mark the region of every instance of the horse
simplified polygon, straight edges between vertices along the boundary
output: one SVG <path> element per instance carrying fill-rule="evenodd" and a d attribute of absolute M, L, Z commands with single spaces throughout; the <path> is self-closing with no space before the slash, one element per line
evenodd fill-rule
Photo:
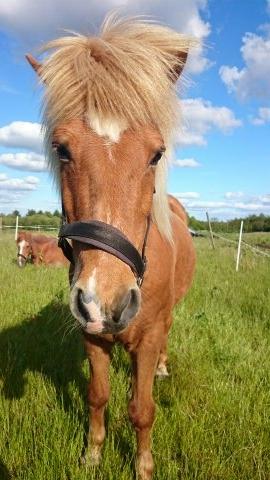
<path fill-rule="evenodd" d="M 18 249 L 17 258 L 17 264 L 19 267 L 23 267 L 26 265 L 27 261 L 31 261 L 35 266 L 42 265 L 61 266 L 68 265 L 69 263 L 58 246 L 58 240 L 55 238 L 43 235 L 34 235 L 29 232 L 21 231 L 19 233 L 16 241 Z"/>
<path fill-rule="evenodd" d="M 28 261 L 33 263 L 36 257 L 39 258 L 37 248 L 40 244 L 41 246 L 53 238 L 48 236 L 37 234 L 39 235 L 34 235 L 30 232 L 26 231 L 20 231 L 17 236 L 16 242 L 18 250 L 17 257 L 17 265 L 20 267 L 24 267 Z M 33 243 L 34 245 L 34 250 L 37 255 L 35 257 L 33 250 Z"/>
<path fill-rule="evenodd" d="M 104 413 L 110 394 L 109 377 L 110 352 L 115 342 L 121 343 L 130 355 L 132 367 L 132 394 L 128 406 L 129 417 L 135 429 L 137 438 L 136 470 L 140 480 L 150 480 L 153 474 L 154 464 L 151 448 L 151 431 L 155 416 L 155 405 L 152 391 L 155 374 L 167 375 L 167 339 L 173 316 L 173 307 L 185 296 L 191 285 L 195 267 L 195 253 L 192 239 L 182 214 L 174 200 L 168 201 L 166 189 L 167 156 L 165 150 L 169 150 L 178 120 L 177 107 L 179 103 L 175 85 L 183 70 L 189 50 L 195 45 L 195 41 L 164 26 L 134 18 L 122 19 L 112 15 L 106 19 L 97 37 L 72 34 L 52 41 L 44 46 L 45 57 L 42 63 L 29 54 L 25 56 L 44 85 L 43 119 L 46 153 L 51 171 L 58 183 L 62 198 L 63 216 L 66 220 L 60 231 L 60 240 L 64 252 L 71 262 L 70 309 L 81 329 L 91 374 L 88 388 L 89 418 L 88 445 L 82 458 L 84 464 L 96 465 L 100 462 L 102 446 L 105 438 Z"/>

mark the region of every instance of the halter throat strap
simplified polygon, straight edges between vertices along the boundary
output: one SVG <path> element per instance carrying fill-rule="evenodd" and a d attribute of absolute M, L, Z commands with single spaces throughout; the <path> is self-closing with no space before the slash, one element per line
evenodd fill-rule
<path fill-rule="evenodd" d="M 115 227 L 106 223 L 96 220 L 85 222 L 81 222 L 63 223 L 59 232 L 59 245 L 67 259 L 74 265 L 73 249 L 67 239 L 75 240 L 93 247 L 107 252 L 115 256 L 128 265 L 136 276 L 138 286 L 141 286 L 147 262 L 145 254 L 146 244 L 150 226 L 151 219 L 150 214 L 147 218 L 147 225 L 141 255 L 137 249 L 121 231 Z"/>

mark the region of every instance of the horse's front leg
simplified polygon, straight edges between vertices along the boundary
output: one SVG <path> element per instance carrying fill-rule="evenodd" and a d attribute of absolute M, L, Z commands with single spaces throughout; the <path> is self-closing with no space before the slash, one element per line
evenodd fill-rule
<path fill-rule="evenodd" d="M 83 457 L 82 458 L 82 463 L 89 465 L 95 465 L 99 464 L 102 446 L 105 436 L 104 413 L 107 402 L 109 398 L 110 389 L 109 380 L 109 369 L 111 344 L 103 339 L 87 337 L 85 340 L 85 347 L 89 362 L 91 374 L 88 389 L 89 415 L 89 426 L 88 443 Z"/>
<path fill-rule="evenodd" d="M 162 344 L 159 356 L 157 367 L 155 374 L 156 376 L 161 378 L 166 377 L 169 375 L 167 368 L 168 355 L 167 354 L 167 347 L 168 337 L 167 334 Z"/>
<path fill-rule="evenodd" d="M 167 377 L 169 374 L 167 368 L 168 355 L 167 354 L 168 333 L 172 323 L 172 315 L 170 315 L 167 320 L 164 333 L 161 344 L 161 348 L 158 363 L 156 372 L 156 376 L 161 378 L 163 377 Z"/>
<path fill-rule="evenodd" d="M 144 337 L 136 351 L 132 353 L 133 371 L 133 387 L 132 398 L 129 404 L 129 417 L 136 431 L 137 439 L 137 472 L 140 480 L 151 480 L 154 466 L 151 450 L 151 431 L 155 415 L 155 404 L 152 395 L 153 382 L 159 356 L 160 346 L 157 342 L 153 341 L 153 337 L 149 338 Z"/>

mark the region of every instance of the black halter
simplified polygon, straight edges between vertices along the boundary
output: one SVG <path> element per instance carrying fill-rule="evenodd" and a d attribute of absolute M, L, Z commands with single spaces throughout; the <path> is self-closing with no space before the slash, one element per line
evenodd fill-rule
<path fill-rule="evenodd" d="M 17 253 L 17 257 L 22 257 L 26 262 L 30 256 L 26 257 L 26 256 L 20 253 Z"/>
<path fill-rule="evenodd" d="M 115 256 L 128 265 L 136 276 L 138 286 L 140 287 L 142 284 L 147 262 L 145 254 L 146 245 L 151 219 L 150 214 L 147 218 L 147 225 L 141 254 L 122 232 L 112 225 L 96 220 L 84 222 L 76 221 L 78 222 L 67 223 L 65 212 L 62 206 L 62 226 L 60 226 L 58 246 L 62 249 L 63 253 L 70 262 L 74 265 L 73 248 L 67 239 L 75 240 L 93 247 L 107 252 Z"/>

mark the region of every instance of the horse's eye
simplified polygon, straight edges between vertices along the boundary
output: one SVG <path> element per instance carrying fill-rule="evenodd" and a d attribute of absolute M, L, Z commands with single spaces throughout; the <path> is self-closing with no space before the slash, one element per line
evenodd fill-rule
<path fill-rule="evenodd" d="M 65 145 L 56 143 L 57 142 L 53 142 L 52 145 L 53 150 L 56 154 L 59 160 L 64 163 L 68 163 L 70 161 L 71 157 L 70 151 L 68 149 Z"/>
<path fill-rule="evenodd" d="M 156 166 L 161 158 L 162 158 L 164 151 L 165 150 L 161 150 L 157 152 L 156 153 L 155 155 L 150 162 L 150 166 Z"/>

